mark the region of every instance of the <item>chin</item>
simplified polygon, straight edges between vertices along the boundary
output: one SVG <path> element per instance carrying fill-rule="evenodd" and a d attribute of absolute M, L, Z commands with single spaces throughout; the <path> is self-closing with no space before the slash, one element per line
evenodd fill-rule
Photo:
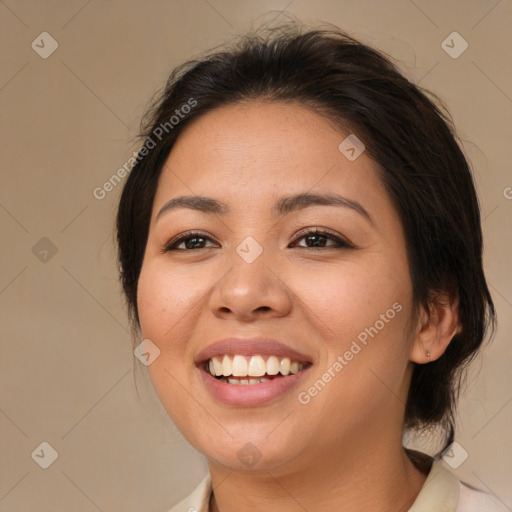
<path fill-rule="evenodd" d="M 237 450 L 233 450 L 234 446 L 227 446 L 224 450 L 221 446 L 214 450 L 209 449 L 201 451 L 209 461 L 221 466 L 230 471 L 237 472 L 254 472 L 269 471 L 292 463 L 295 457 L 284 449 L 270 449 L 267 447 L 260 448 L 254 443 L 248 441 Z"/>
<path fill-rule="evenodd" d="M 231 429 L 229 434 L 224 431 L 219 435 L 217 426 L 214 430 L 218 435 L 212 436 L 205 436 L 203 432 L 188 437 L 190 444 L 211 462 L 232 471 L 238 472 L 243 471 L 265 471 L 275 469 L 293 463 L 305 450 L 297 436 L 290 432 L 283 431 L 279 436 L 269 428 L 264 432 L 251 432 L 247 426 L 237 429 Z"/>

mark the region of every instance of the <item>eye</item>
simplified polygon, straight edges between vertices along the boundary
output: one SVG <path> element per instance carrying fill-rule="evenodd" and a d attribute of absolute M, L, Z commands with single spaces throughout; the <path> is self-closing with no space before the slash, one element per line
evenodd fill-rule
<path fill-rule="evenodd" d="M 191 231 L 186 233 L 182 235 L 177 238 L 171 240 L 165 247 L 164 252 L 173 251 L 182 251 L 194 248 L 202 249 L 208 247 L 201 247 L 202 241 L 207 240 L 212 241 L 212 239 L 204 234 L 200 232 Z M 181 244 L 185 244 L 185 248 L 178 248 Z"/>
<path fill-rule="evenodd" d="M 315 249 L 320 248 L 348 248 L 355 249 L 355 246 L 344 239 L 324 229 L 315 228 L 305 232 L 300 236 L 295 239 L 294 243 L 300 240 L 305 239 L 305 240 L 313 243 L 313 246 L 298 246 L 302 248 L 311 248 Z M 336 243 L 335 244 L 327 247 L 324 240 L 330 240 Z"/>

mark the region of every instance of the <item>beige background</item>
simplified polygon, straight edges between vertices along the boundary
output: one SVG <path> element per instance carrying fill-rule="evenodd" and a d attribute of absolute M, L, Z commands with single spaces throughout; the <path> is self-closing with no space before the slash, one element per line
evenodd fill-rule
<path fill-rule="evenodd" d="M 163 85 L 172 67 L 254 26 L 262 14 L 274 9 L 261 20 L 285 21 L 282 8 L 309 23 L 328 21 L 392 55 L 410 78 L 441 96 L 448 104 L 474 169 L 481 197 L 486 248 L 485 265 L 500 322 L 495 340 L 475 364 L 463 402 L 457 440 L 469 456 L 454 473 L 467 481 L 498 496 L 512 511 L 512 382 L 511 378 L 512 280 L 510 271 L 512 203 L 510 156 L 512 116 L 510 53 L 512 46 L 512 3 L 508 0 L 435 1 L 287 0 L 246 1 L 224 0 L 162 1 L 82 0 L 70 1 L 0 0 L 0 91 L 1 133 L 0 224 L 2 231 L 0 289 L 1 332 L 0 357 L 0 510 L 5 512 L 42 511 L 163 511 L 190 492 L 206 471 L 205 461 L 177 433 L 146 382 L 136 394 L 133 373 L 144 374 L 146 369 L 133 357 L 117 276 L 113 243 L 113 222 L 120 185 L 99 201 L 91 193 L 121 167 L 136 148 L 132 140 L 150 94 Z M 440 43 L 455 30 L 470 44 L 457 60 L 449 56 Z M 58 459 L 45 470 L 30 455 L 44 441 L 58 451 Z M 44 31 L 57 41 L 58 49 L 44 60 L 30 45 Z"/>

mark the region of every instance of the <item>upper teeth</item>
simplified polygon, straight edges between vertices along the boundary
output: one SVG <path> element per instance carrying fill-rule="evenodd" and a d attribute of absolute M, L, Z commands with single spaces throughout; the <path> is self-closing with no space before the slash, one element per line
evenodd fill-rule
<path fill-rule="evenodd" d="M 210 359 L 208 363 L 208 367 L 212 376 L 225 376 L 246 377 L 244 376 L 259 377 L 265 375 L 276 375 L 280 373 L 284 376 L 297 373 L 303 368 L 304 364 L 298 361 L 292 361 L 287 357 L 279 358 L 275 356 L 269 356 L 266 362 L 262 355 L 249 356 L 249 357 L 238 355 L 232 356 L 230 355 L 216 356 Z"/>

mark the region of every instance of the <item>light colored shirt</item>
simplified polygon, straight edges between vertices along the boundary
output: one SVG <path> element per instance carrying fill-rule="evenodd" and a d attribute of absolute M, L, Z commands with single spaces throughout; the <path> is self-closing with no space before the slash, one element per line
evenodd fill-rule
<path fill-rule="evenodd" d="M 492 495 L 473 489 L 461 481 L 435 460 L 421 490 L 408 512 L 510 512 L 509 508 Z M 167 512 L 209 512 L 209 504 L 212 492 L 211 478 L 208 474 L 190 495 Z"/>

